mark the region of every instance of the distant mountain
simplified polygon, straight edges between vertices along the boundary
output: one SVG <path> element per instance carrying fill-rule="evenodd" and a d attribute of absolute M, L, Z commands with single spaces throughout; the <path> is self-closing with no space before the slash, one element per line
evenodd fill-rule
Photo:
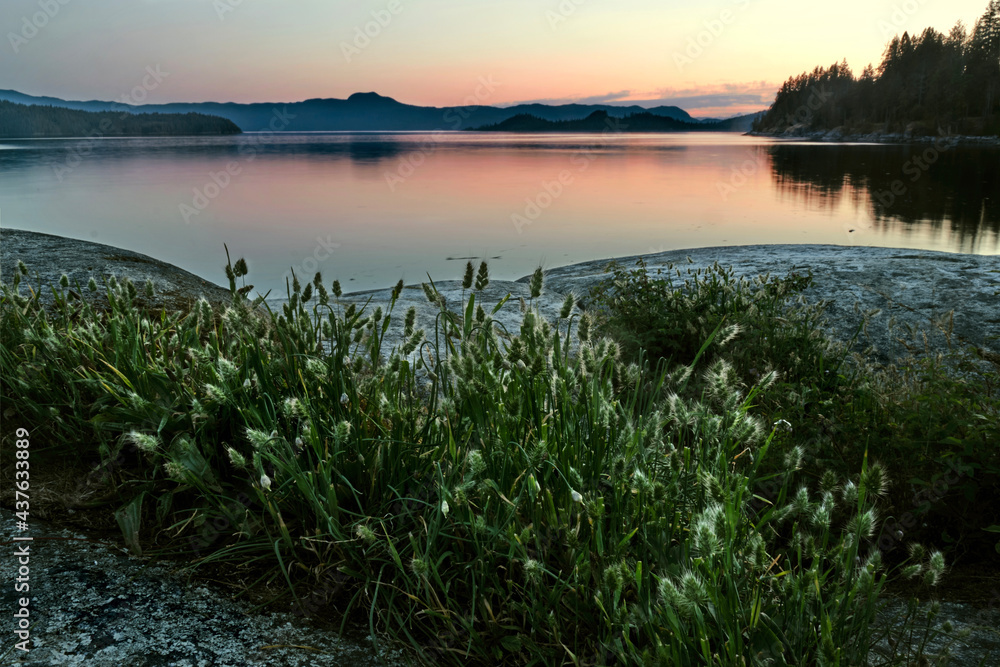
<path fill-rule="evenodd" d="M 427 107 L 404 104 L 376 93 L 355 93 L 347 99 L 313 99 L 291 103 L 260 103 L 246 104 L 210 102 L 133 105 L 102 101 L 69 101 L 47 97 L 36 97 L 9 90 L 0 90 L 0 99 L 23 104 L 41 104 L 87 111 L 111 111 L 135 113 L 199 113 L 222 117 L 233 122 L 245 131 L 408 131 L 463 130 L 499 123 L 521 114 L 528 114 L 547 121 L 580 120 L 600 110 L 615 118 L 643 113 L 695 124 L 700 122 L 678 107 L 663 106 L 647 109 L 637 106 L 623 106 L 568 104 L 564 105 L 524 104 L 507 107 L 476 105 L 453 107 Z"/>
<path fill-rule="evenodd" d="M 584 132 L 589 133 L 612 132 L 663 132 L 708 131 L 717 129 L 714 124 L 708 123 L 686 122 L 645 112 L 632 114 L 621 118 L 611 117 L 606 111 L 598 110 L 582 119 L 551 121 L 529 114 L 520 114 L 498 123 L 475 128 L 476 131 L 491 132 Z"/>
<path fill-rule="evenodd" d="M 242 131 L 231 120 L 194 113 L 176 114 L 126 114 L 107 111 L 90 112 L 51 106 L 27 105 L 0 100 L 0 138 L 65 137 L 93 136 L 95 132 L 102 136 L 116 137 L 127 136 L 196 136 L 237 134 Z"/>
<path fill-rule="evenodd" d="M 569 104 L 555 105 L 536 104 L 522 104 L 504 108 L 486 107 L 482 108 L 503 112 L 507 118 L 522 114 L 526 114 L 552 121 L 572 120 L 583 119 L 595 112 L 600 111 L 606 112 L 610 117 L 621 118 L 631 114 L 648 112 L 655 115 L 692 123 L 700 122 L 681 108 L 674 106 L 660 106 L 648 109 L 636 105 L 626 106 Z"/>
<path fill-rule="evenodd" d="M 743 115 L 715 122 L 719 125 L 720 131 L 742 132 L 743 133 L 750 132 L 755 121 L 763 117 L 767 112 L 761 111 L 756 113 Z"/>

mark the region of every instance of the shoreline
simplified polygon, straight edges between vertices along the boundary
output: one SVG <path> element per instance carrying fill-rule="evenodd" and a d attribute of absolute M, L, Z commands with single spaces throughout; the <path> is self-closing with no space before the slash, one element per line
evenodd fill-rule
<path fill-rule="evenodd" d="M 184 560 L 167 560 L 124 554 L 117 534 L 107 542 L 91 539 L 96 532 L 80 528 L 54 505 L 33 508 L 42 520 L 32 527 L 45 539 L 64 541 L 65 546 L 43 550 L 31 564 L 40 583 L 36 592 L 44 604 L 39 607 L 37 638 L 44 638 L 39 654 L 87 659 L 112 655 L 121 662 L 143 654 L 213 660 L 217 655 L 239 664 L 285 664 L 303 667 L 331 660 L 353 664 L 400 664 L 409 654 L 398 644 L 375 645 L 366 637 L 363 625 L 357 627 L 358 637 L 337 636 L 327 630 L 325 615 L 313 626 L 301 608 L 274 605 L 261 613 L 257 596 L 235 605 L 228 600 L 234 589 L 222 586 L 214 572 L 183 582 L 183 575 L 195 574 Z M 1000 310 L 996 296 L 1000 291 L 1000 257 L 888 248 L 828 246 L 760 245 L 699 248 L 619 258 L 618 263 L 628 271 L 640 257 L 649 272 L 676 267 L 678 278 L 716 263 L 733 267 L 734 277 L 810 272 L 816 282 L 801 294 L 808 300 L 832 301 L 828 318 L 838 327 L 850 321 L 851 313 L 881 302 L 888 312 L 875 320 L 872 328 L 881 328 L 889 316 L 919 323 L 942 315 L 941 308 L 954 307 L 956 328 L 969 327 L 974 333 L 991 326 L 1000 341 Z M 193 289 L 225 290 L 164 262 L 109 246 L 18 230 L 1 230 L 5 278 L 22 260 L 52 274 L 70 270 L 116 273 L 120 278 L 159 275 L 160 280 L 185 275 L 199 281 Z M 558 311 L 564 293 L 584 294 L 608 278 L 607 260 L 600 259 L 549 270 L 541 297 L 531 303 L 551 319 L 546 309 Z M 997 620 L 984 609 L 984 597 L 956 598 L 943 609 L 943 618 L 971 634 L 958 657 L 973 657 L 996 648 L 995 640 L 986 629 Z M 477 304 L 496 303 L 507 291 L 515 296 L 494 320 L 509 330 L 524 316 L 516 302 L 531 291 L 524 278 L 517 281 L 496 281 L 476 293 Z M 418 318 L 441 317 L 437 307 L 429 306 L 421 288 L 413 286 L 404 290 L 385 341 L 398 342 L 399 321 L 406 307 L 422 305 Z M 352 302 L 382 305 L 389 291 L 355 292 L 333 302 L 334 309 Z M 437 283 L 452 308 L 469 297 L 459 281 Z M 214 528 L 215 532 L 189 536 L 196 555 L 213 542 L 221 528 Z M 332 602 L 340 589 L 328 581 L 321 598 L 303 598 L 319 608 Z M 72 267 L 64 254 L 53 254 L 55 245 L 74 251 L 82 266 Z M 376 382 L 372 394 L 359 394 L 358 406 L 372 406 L 382 384 Z M 192 633 L 204 634 L 206 627 L 219 637 L 209 642 L 188 642 Z M 0 514 L 0 521 L 13 531 L 14 517 L 7 502 Z M 901 605 L 893 600 L 896 589 L 885 589 L 881 598 L 893 612 Z M 299 375 L 306 391 L 311 391 L 310 380 L 325 383 L 322 375 Z M 311 347 L 292 350 L 313 362 L 320 351 Z M 426 458 L 426 442 L 406 435 L 399 440 L 421 445 L 420 458 Z M 33 474 L 33 484 L 57 487 L 58 482 Z M 240 339 L 245 349 L 254 349 L 257 333 Z M 965 582 L 982 580 L 981 570 L 967 570 Z M 783 319 L 772 316 L 755 320 L 761 328 Z M 223 372 L 224 360 L 209 356 L 209 364 Z M 270 490 L 272 479 L 262 471 L 261 485 Z M 188 360 L 199 359 L 198 347 L 188 351 Z M 352 403 L 345 392 L 339 400 L 346 409 Z M 871 655 L 880 655 L 885 645 L 871 646 Z M 44 511 L 56 512 L 53 524 L 45 520 Z M 580 439 L 582 452 L 590 447 L 589 441 Z M 720 459 L 724 470 L 729 466 L 727 457 Z M 412 475 L 410 468 L 403 467 L 403 475 Z M 107 349 L 121 349 L 115 341 Z M 372 362 L 379 352 L 372 347 Z M 432 330 L 423 320 L 418 326 Z M 817 330 L 808 330 L 811 341 Z M 445 500 L 441 512 L 449 511 Z M 231 384 L 239 386 L 239 375 Z M 345 350 L 334 352 L 344 358 Z"/>
<path fill-rule="evenodd" d="M 826 333 L 841 340 L 851 340 L 866 311 L 881 311 L 868 330 L 866 340 L 875 346 L 880 361 L 888 361 L 905 355 L 907 349 L 898 339 L 905 326 L 932 332 L 929 351 L 942 351 L 955 342 L 1000 351 L 1000 255 L 980 255 L 883 247 L 785 244 L 781 245 L 716 246 L 592 260 L 546 270 L 542 296 L 534 302 L 545 316 L 556 317 L 567 294 L 572 292 L 585 304 L 591 291 L 612 277 L 606 267 L 613 262 L 630 271 L 641 257 L 650 273 L 672 267 L 682 271 L 704 269 L 716 263 L 732 268 L 735 277 L 813 273 L 813 283 L 802 295 L 809 300 L 828 302 Z M 63 272 L 84 287 L 92 276 L 98 281 L 111 274 L 132 279 L 139 288 L 148 280 L 153 281 L 157 297 L 144 306 L 180 310 L 202 296 L 223 309 L 229 302 L 229 290 L 177 267 L 148 256 L 106 245 L 24 230 L 2 229 L 3 279 L 9 283 L 18 260 L 24 260 L 30 274 L 22 286 L 57 285 Z M 496 314 L 508 329 L 520 327 L 519 299 L 530 300 L 529 275 L 515 280 L 493 280 L 478 297 L 483 304 L 496 304 L 509 293 L 513 302 Z M 439 310 L 428 302 L 419 283 L 406 286 L 396 307 L 399 314 L 412 306 L 417 309 L 419 326 L 432 327 Z M 384 306 L 390 301 L 391 284 L 384 288 L 345 293 L 338 301 L 342 304 Z M 434 282 L 449 304 L 460 303 L 464 295 L 460 279 Z M 953 311 L 952 336 L 939 326 Z M 284 297 L 268 298 L 269 307 L 280 310 Z M 43 302 L 52 302 L 51 292 L 43 288 Z M 388 333 L 387 344 L 396 340 L 392 326 Z"/>
<path fill-rule="evenodd" d="M 944 135 L 915 135 L 906 132 L 898 133 L 873 132 L 864 134 L 856 133 L 845 134 L 838 129 L 828 130 L 809 130 L 796 126 L 781 132 L 769 132 L 753 131 L 747 132 L 743 136 L 770 138 L 789 143 L 806 142 L 839 143 L 851 144 L 858 143 L 915 145 L 944 143 L 950 147 L 959 146 L 1000 147 L 1000 136 Z"/>

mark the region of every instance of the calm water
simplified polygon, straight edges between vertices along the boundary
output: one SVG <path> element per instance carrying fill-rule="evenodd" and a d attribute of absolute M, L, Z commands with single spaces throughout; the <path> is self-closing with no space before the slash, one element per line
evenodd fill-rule
<path fill-rule="evenodd" d="M 488 258 L 493 277 L 512 279 L 529 273 L 539 264 L 550 267 L 591 259 L 703 246 L 787 243 L 894 246 L 986 254 L 1000 254 L 1000 149 L 956 148 L 939 152 L 924 147 L 853 145 L 782 144 L 733 134 L 590 136 L 578 135 L 380 134 L 310 134 L 196 139 L 33 140 L 0 142 L 0 225 L 45 232 L 125 247 L 169 262 L 223 284 L 224 246 L 249 261 L 251 282 L 261 289 L 279 289 L 291 266 L 309 276 L 321 269 L 327 282 L 339 277 L 347 290 L 386 287 L 402 277 L 408 282 L 459 278 L 467 258 Z"/>

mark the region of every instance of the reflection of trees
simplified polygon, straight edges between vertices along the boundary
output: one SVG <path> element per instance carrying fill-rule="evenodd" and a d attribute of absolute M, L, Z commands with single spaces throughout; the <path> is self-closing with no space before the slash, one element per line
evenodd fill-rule
<path fill-rule="evenodd" d="M 40 105 L 25 105 L 0 100 L 0 136 L 14 138 L 47 137 L 115 137 L 198 136 L 232 135 L 241 133 L 240 128 L 230 120 L 199 113 L 176 114 L 146 113 L 92 112 Z"/>
<path fill-rule="evenodd" d="M 770 152 L 773 180 L 782 199 L 794 199 L 811 208 L 822 210 L 835 208 L 846 195 L 856 205 L 869 207 L 876 228 L 886 232 L 909 232 L 925 226 L 949 234 L 960 249 L 974 249 L 983 233 L 1000 234 L 1000 151 L 994 148 L 955 147 L 938 152 L 929 145 L 895 146 L 817 146 L 784 144 L 772 146 Z M 902 195 L 893 194 L 893 186 Z"/>
<path fill-rule="evenodd" d="M 406 142 L 369 140 L 356 140 L 326 141 L 313 139 L 310 135 L 296 135 L 291 137 L 281 137 L 277 140 L 266 139 L 253 148 L 258 156 L 266 158 L 271 157 L 282 159 L 291 157 L 307 160 L 349 159 L 353 162 L 361 164 L 371 164 L 396 158 L 409 151 L 421 149 L 422 144 Z"/>
<path fill-rule="evenodd" d="M 375 142 L 369 141 L 361 142 L 352 141 L 347 146 L 347 152 L 350 158 L 356 162 L 366 163 L 379 162 L 384 160 L 397 158 L 406 151 L 407 147 L 396 142 Z"/>

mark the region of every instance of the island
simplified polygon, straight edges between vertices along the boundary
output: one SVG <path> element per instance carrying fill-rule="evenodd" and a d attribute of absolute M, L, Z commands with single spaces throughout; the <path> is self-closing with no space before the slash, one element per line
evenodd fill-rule
<path fill-rule="evenodd" d="M 743 116 L 721 121 L 695 122 L 687 122 L 647 112 L 633 113 L 620 118 L 610 116 L 607 111 L 598 110 L 581 119 L 552 121 L 529 114 L 519 114 L 500 122 L 471 129 L 470 131 L 489 132 L 569 132 L 573 133 L 630 132 L 730 132 L 743 130 L 742 125 L 750 123 L 753 117 Z"/>
<path fill-rule="evenodd" d="M 226 135 L 241 134 L 242 130 L 232 121 L 223 118 L 197 113 L 172 114 L 117 112 L 113 111 L 93 112 L 74 110 L 51 106 L 29 105 L 0 101 L 0 138 L 44 138 L 96 136 L 112 137 L 189 136 Z"/>

